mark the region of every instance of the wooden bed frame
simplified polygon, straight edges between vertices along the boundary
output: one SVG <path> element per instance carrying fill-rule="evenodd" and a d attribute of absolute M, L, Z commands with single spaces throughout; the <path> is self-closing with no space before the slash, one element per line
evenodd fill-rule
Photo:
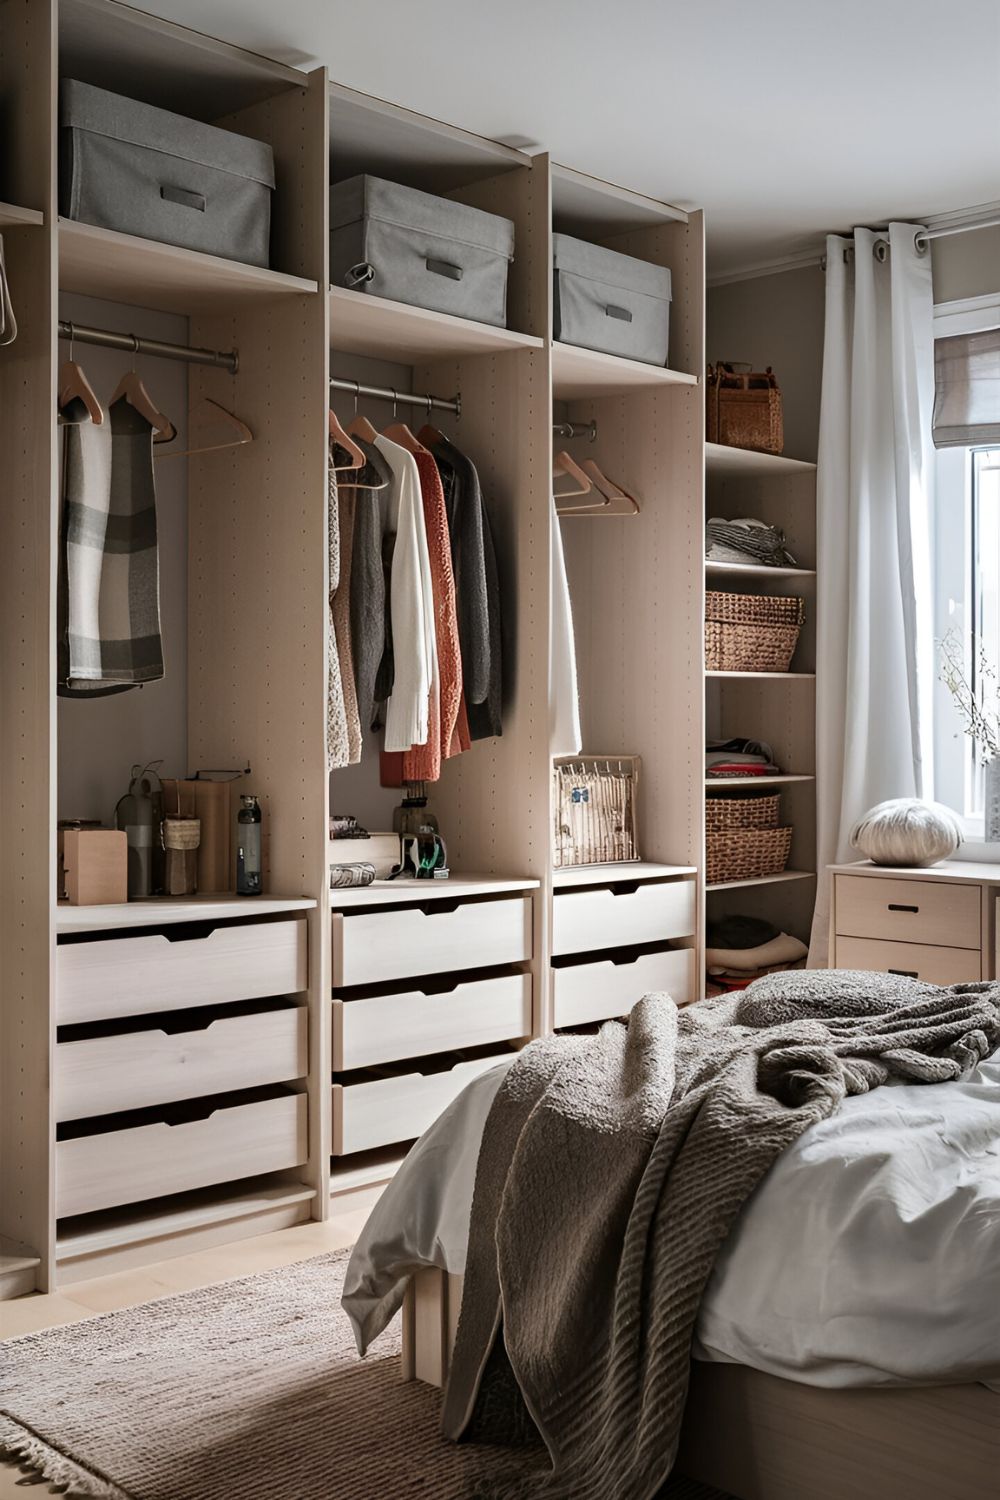
<path fill-rule="evenodd" d="M 823 1389 L 774 1377 L 744 1366 L 695 1362 L 683 1427 L 678 1466 L 688 1476 L 727 1491 L 739 1500 L 995 1500 L 1000 1492 L 1000 1394 L 978 1385 L 891 1389 Z M 432 1269 L 419 1272 L 410 1282 L 403 1308 L 403 1378 L 444 1386 L 462 1296 L 462 1278 Z"/>

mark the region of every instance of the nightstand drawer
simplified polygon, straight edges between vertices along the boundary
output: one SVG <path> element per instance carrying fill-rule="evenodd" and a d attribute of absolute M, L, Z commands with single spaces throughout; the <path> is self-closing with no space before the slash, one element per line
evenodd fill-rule
<path fill-rule="evenodd" d="M 978 956 L 981 939 L 981 886 L 941 882 L 930 879 L 897 879 L 868 876 L 836 875 L 835 918 L 837 935 L 913 943 L 936 947 L 976 950 Z"/>
<path fill-rule="evenodd" d="M 981 961 L 979 952 L 966 949 L 838 936 L 836 940 L 835 966 L 839 969 L 852 969 L 895 974 L 919 979 L 931 984 L 946 985 L 978 981 L 981 977 Z"/>

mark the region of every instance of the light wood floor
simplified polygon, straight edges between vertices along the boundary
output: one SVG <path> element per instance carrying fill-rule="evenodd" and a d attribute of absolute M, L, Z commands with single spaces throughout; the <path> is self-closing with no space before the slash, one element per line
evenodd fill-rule
<path fill-rule="evenodd" d="M 216 1248 L 71 1285 L 65 1291 L 0 1302 L 0 1340 L 78 1321 L 97 1314 L 135 1305 L 277 1267 L 348 1246 L 355 1241 L 370 1211 L 366 1209 L 340 1215 L 323 1223 L 309 1223 Z M 0 1462 L 0 1500 L 22 1500 L 26 1494 L 43 1496 L 49 1493 L 47 1485 L 29 1489 L 18 1487 L 18 1469 Z"/>

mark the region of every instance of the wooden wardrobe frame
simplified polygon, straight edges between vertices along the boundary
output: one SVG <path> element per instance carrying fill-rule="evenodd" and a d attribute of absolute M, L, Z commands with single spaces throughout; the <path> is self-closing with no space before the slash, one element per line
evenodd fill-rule
<path fill-rule="evenodd" d="M 933 1386 L 924 1388 L 827 1389 L 785 1380 L 742 1365 L 694 1361 L 677 1465 L 686 1476 L 718 1487 L 740 1500 L 954 1500 L 993 1500 L 1000 1467 L 1000 1394 L 980 1385 Z M 428 1268 L 411 1278 L 403 1305 L 402 1379 L 445 1386 L 462 1297 L 463 1277 Z"/>

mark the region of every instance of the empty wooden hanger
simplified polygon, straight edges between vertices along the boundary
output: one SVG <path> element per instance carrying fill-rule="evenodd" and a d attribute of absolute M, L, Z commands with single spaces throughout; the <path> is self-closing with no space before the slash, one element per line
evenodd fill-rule
<path fill-rule="evenodd" d="M 581 513 L 604 507 L 610 502 L 597 491 L 591 479 L 567 452 L 559 451 L 553 461 L 553 498 L 558 515 Z M 555 489 L 555 480 L 560 473 L 575 482 L 576 488 Z M 596 495 L 595 499 L 583 505 L 577 503 L 579 498 Z"/>
<path fill-rule="evenodd" d="M 251 443 L 254 438 L 253 432 L 246 423 L 211 398 L 202 397 L 192 409 L 189 421 L 189 446 L 184 449 L 167 449 L 155 455 L 158 460 L 184 456 L 190 456 L 223 450 Z"/>
<path fill-rule="evenodd" d="M 365 482 L 365 471 L 373 468 L 367 457 L 362 451 L 362 464 L 357 468 L 344 472 L 346 477 L 338 481 L 338 489 L 343 490 L 355 489 L 378 490 L 386 488 L 389 481 L 380 477 L 376 483 Z M 355 408 L 354 415 L 346 430 L 348 435 L 352 435 L 368 443 L 374 444 L 379 434 L 369 421 L 358 413 L 358 404 L 360 389 L 360 383 L 356 381 L 354 401 Z"/>
<path fill-rule="evenodd" d="M 104 412 L 81 366 L 73 361 L 74 330 L 72 321 L 69 325 L 69 359 L 60 366 L 58 382 L 58 408 L 63 412 L 75 401 L 80 402 L 93 425 L 102 425 L 104 420 Z"/>
<path fill-rule="evenodd" d="M 153 430 L 153 441 L 164 442 L 172 440 L 176 435 L 176 430 L 170 420 L 156 408 L 135 368 L 135 359 L 138 353 L 139 340 L 133 333 L 133 362 L 131 368 L 125 372 L 109 403 L 110 408 L 120 399 L 124 399 L 148 421 Z"/>
<path fill-rule="evenodd" d="M 592 480 L 596 488 L 606 499 L 607 505 L 601 508 L 600 513 L 606 515 L 634 515 L 639 513 L 640 509 L 638 502 L 604 474 L 593 459 L 584 459 L 582 466 L 585 472 Z"/>

